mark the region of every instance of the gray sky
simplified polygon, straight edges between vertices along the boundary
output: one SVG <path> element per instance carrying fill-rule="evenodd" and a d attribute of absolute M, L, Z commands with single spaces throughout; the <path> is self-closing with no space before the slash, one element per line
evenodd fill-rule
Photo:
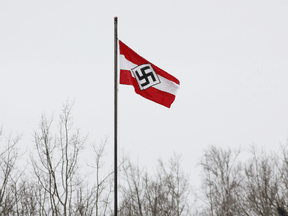
<path fill-rule="evenodd" d="M 180 89 L 175 101 L 169 109 L 147 100 L 134 93 L 133 86 L 119 86 L 119 148 L 129 152 L 132 159 L 150 168 L 154 168 L 158 158 L 168 159 L 174 152 L 183 154 L 185 172 L 191 173 L 192 180 L 197 182 L 196 165 L 203 150 L 210 144 L 223 147 L 247 147 L 253 143 L 268 149 L 279 149 L 279 145 L 286 143 L 288 128 L 288 27 L 288 0 L 249 0 L 233 1 L 229 0 L 181 1 L 115 1 L 72 1 L 0 0 L 0 123 L 6 132 L 17 132 L 23 134 L 22 144 L 30 146 L 33 132 L 37 127 L 42 113 L 53 114 L 57 118 L 62 105 L 67 99 L 75 101 L 73 113 L 75 123 L 84 133 L 88 132 L 91 140 L 99 140 L 109 136 L 109 145 L 107 150 L 113 160 L 113 82 L 114 16 L 118 16 L 118 37 L 140 55 L 179 79 Z"/>

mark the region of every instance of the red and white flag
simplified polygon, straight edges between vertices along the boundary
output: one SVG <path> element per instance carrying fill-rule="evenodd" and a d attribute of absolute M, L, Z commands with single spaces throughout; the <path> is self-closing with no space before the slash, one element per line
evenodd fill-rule
<path fill-rule="evenodd" d="M 146 98 L 169 108 L 175 99 L 176 94 L 180 86 L 180 83 L 178 79 L 164 71 L 140 56 L 130 48 L 121 41 L 119 39 L 120 51 L 120 84 L 133 85 L 136 93 Z"/>

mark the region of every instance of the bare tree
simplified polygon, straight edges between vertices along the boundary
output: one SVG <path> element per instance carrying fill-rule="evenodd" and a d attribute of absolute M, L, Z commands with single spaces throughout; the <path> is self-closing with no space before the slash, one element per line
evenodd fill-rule
<path fill-rule="evenodd" d="M 182 159 L 181 155 L 179 155 L 175 154 L 168 160 L 168 165 L 164 163 L 161 159 L 159 159 L 158 178 L 162 180 L 162 183 L 165 188 L 166 193 L 165 194 L 166 199 L 165 203 L 162 203 L 162 208 L 165 214 L 178 216 L 183 215 L 183 216 L 190 215 L 191 210 L 189 204 L 190 200 L 189 198 L 191 190 L 189 179 L 189 176 L 182 170 L 181 165 Z"/>
<path fill-rule="evenodd" d="M 123 170 L 123 178 L 124 182 L 121 187 L 122 195 L 122 201 L 120 207 L 120 215 L 132 215 L 130 216 L 138 215 L 143 216 L 149 215 L 154 216 L 158 215 L 177 216 L 191 215 L 189 203 L 190 186 L 188 177 L 181 168 L 181 157 L 175 154 L 169 161 L 168 165 L 159 158 L 159 164 L 157 168 L 157 172 L 154 176 L 150 176 L 144 169 L 140 169 L 139 166 L 134 165 L 130 162 L 126 163 Z"/>
<path fill-rule="evenodd" d="M 110 205 L 112 201 L 113 179 L 112 180 L 113 175 L 113 171 L 106 173 L 103 172 L 105 162 L 104 159 L 105 154 L 105 150 L 107 143 L 107 138 L 99 144 L 93 143 L 95 144 L 91 145 L 92 149 L 93 163 L 91 164 L 86 164 L 92 169 L 94 178 L 95 177 L 95 183 L 84 182 L 86 185 L 80 184 L 83 186 L 78 187 L 77 194 L 77 215 L 90 215 L 103 216 L 107 215 L 110 210 Z"/>
<path fill-rule="evenodd" d="M 22 178 L 18 185 L 19 186 L 13 186 L 14 190 L 18 188 L 17 198 L 15 193 L 15 196 L 17 201 L 15 205 L 16 207 L 16 212 L 15 210 L 16 215 L 25 215 L 30 216 L 47 215 L 44 211 L 43 213 L 43 208 L 41 208 L 41 204 L 43 204 L 43 196 L 45 196 L 45 191 L 39 191 L 40 187 L 39 188 L 35 181 L 27 180 Z M 28 179 L 26 175 L 24 176 Z"/>
<path fill-rule="evenodd" d="M 78 168 L 78 157 L 87 137 L 82 137 L 78 129 L 74 129 L 71 114 L 72 104 L 66 103 L 63 107 L 60 117 L 59 130 L 59 135 L 53 135 L 51 130 L 52 118 L 48 119 L 43 115 L 40 124 L 40 131 L 34 133 L 34 139 L 38 160 L 35 159 L 35 156 L 31 155 L 31 159 L 35 176 L 37 177 L 39 185 L 44 189 L 49 196 L 48 200 L 45 204 L 45 208 L 48 215 L 74 215 L 75 209 L 72 202 L 75 195 L 76 187 L 80 184 L 76 180 Z"/>
<path fill-rule="evenodd" d="M 281 214 L 280 215 L 285 213 L 284 206 L 283 206 L 285 199 L 283 199 L 283 192 L 281 188 L 281 184 L 283 176 L 283 172 L 281 175 L 281 169 L 278 168 L 281 163 L 279 156 L 273 154 L 267 155 L 263 148 L 260 152 L 255 146 L 252 146 L 251 151 L 252 156 L 245 168 L 245 194 L 247 201 L 247 208 L 251 211 L 252 215 L 270 216 L 274 215 L 278 215 L 279 211 Z"/>
<path fill-rule="evenodd" d="M 221 148 L 217 148 L 214 146 L 210 146 L 209 150 L 205 150 L 200 162 L 202 169 L 202 190 L 205 196 L 201 198 L 206 204 L 208 206 L 205 210 L 209 215 L 214 216 L 228 216 L 245 215 L 246 213 L 240 198 L 241 196 L 243 175 L 242 173 L 243 169 L 241 163 L 237 160 L 241 150 L 237 150 L 233 151 L 229 149 L 225 150 Z"/>
<path fill-rule="evenodd" d="M 282 163 L 277 163 L 278 170 L 281 175 L 281 182 L 279 182 L 279 188 L 281 192 L 281 194 L 277 197 L 280 197 L 277 208 L 280 216 L 283 215 L 283 216 L 286 215 L 288 216 L 288 144 L 281 146 L 282 155 L 281 159 Z"/>
<path fill-rule="evenodd" d="M 113 181 L 112 176 L 113 178 L 113 171 L 109 171 L 109 173 L 104 173 L 101 175 L 100 173 L 103 169 L 105 162 L 103 158 L 105 155 L 105 150 L 107 143 L 107 138 L 99 144 L 96 144 L 92 145 L 92 150 L 94 158 L 94 164 L 89 166 L 92 167 L 94 171 L 95 169 L 96 184 L 93 189 L 93 193 L 95 198 L 95 206 L 96 216 L 106 216 L 109 209 L 109 205 L 111 204 L 112 200 L 111 201 L 112 195 Z"/>
<path fill-rule="evenodd" d="M 124 181 L 125 185 L 123 183 L 121 186 L 122 198 L 122 202 L 119 209 L 120 215 L 128 215 L 126 216 L 138 215 L 142 216 L 145 215 L 144 212 L 144 199 L 143 178 L 143 174 L 144 170 L 139 168 L 139 166 L 134 165 L 130 162 L 132 161 L 126 161 L 128 162 L 123 165 L 123 170 L 122 177 Z"/>
<path fill-rule="evenodd" d="M 18 151 L 17 145 L 21 137 L 21 136 L 12 137 L 10 134 L 7 138 L 3 133 L 2 128 L 0 128 L 0 140 L 1 144 L 0 157 L 0 215 L 7 215 L 11 214 L 15 212 L 15 206 L 17 202 L 18 190 L 16 186 L 18 182 L 19 178 L 19 171 L 17 174 L 16 163 L 20 156 Z"/>

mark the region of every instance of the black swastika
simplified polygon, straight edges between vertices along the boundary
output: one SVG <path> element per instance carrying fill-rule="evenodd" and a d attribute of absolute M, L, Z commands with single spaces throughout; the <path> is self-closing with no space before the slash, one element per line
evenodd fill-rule
<path fill-rule="evenodd" d="M 159 77 L 158 76 L 155 72 L 151 64 L 143 64 L 131 69 L 131 70 L 134 75 L 134 76 L 136 79 L 140 90 L 144 90 L 156 85 L 160 83 Z"/>
<path fill-rule="evenodd" d="M 150 76 L 155 83 L 156 79 L 153 73 L 152 71 L 151 73 L 151 71 L 147 73 L 144 71 L 151 68 L 149 66 L 145 66 L 147 67 L 144 67 L 140 69 L 142 73 L 142 76 L 139 75 L 138 71 L 135 71 L 136 74 L 139 80 L 140 81 L 144 79 L 145 79 L 145 83 L 142 83 L 141 86 L 144 87 L 149 84 L 150 84 L 149 77 Z"/>

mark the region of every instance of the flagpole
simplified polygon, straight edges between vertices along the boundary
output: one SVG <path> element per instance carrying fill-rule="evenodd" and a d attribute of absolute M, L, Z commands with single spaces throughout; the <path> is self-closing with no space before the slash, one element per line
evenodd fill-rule
<path fill-rule="evenodd" d="M 117 88 L 118 84 L 117 73 L 118 75 L 117 68 L 117 46 L 118 42 L 117 29 L 117 24 L 118 18 L 116 17 L 114 17 L 114 215 L 117 216 L 117 208 L 118 210 L 117 203 L 117 115 L 118 111 L 117 107 L 118 105 L 118 90 Z"/>

